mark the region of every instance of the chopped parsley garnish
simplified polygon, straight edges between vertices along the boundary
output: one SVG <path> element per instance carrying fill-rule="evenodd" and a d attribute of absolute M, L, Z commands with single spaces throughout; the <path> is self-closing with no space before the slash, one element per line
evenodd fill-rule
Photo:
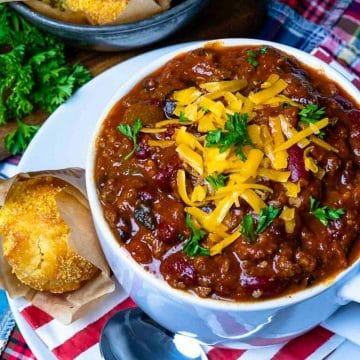
<path fill-rule="evenodd" d="M 184 113 L 185 112 L 180 112 L 179 121 L 182 122 L 191 122 L 191 120 L 186 117 Z"/>
<path fill-rule="evenodd" d="M 205 113 L 206 113 L 210 110 L 204 106 L 201 106 L 200 109 Z"/>
<path fill-rule="evenodd" d="M 209 249 L 205 248 L 200 245 L 200 241 L 206 236 L 206 232 L 202 229 L 198 229 L 192 222 L 191 217 L 188 213 L 186 219 L 186 224 L 188 227 L 192 232 L 191 236 L 188 240 L 184 245 L 183 250 L 187 255 L 192 256 L 209 256 L 210 254 Z"/>
<path fill-rule="evenodd" d="M 328 226 L 329 219 L 330 220 L 337 220 L 341 218 L 345 213 L 345 210 L 341 209 L 337 209 L 326 206 L 320 207 L 320 202 L 315 198 L 311 196 L 310 199 L 310 214 L 311 214 L 317 218 L 324 226 Z"/>
<path fill-rule="evenodd" d="M 268 48 L 264 46 L 265 47 L 261 47 L 259 50 L 260 53 L 262 54 L 266 54 L 268 52 Z"/>
<path fill-rule="evenodd" d="M 141 119 L 136 119 L 134 122 L 133 127 L 127 124 L 120 124 L 117 128 L 119 131 L 133 142 L 133 148 L 131 152 L 126 155 L 125 160 L 129 159 L 135 152 L 139 150 L 139 146 L 137 142 L 138 135 L 142 127 L 142 123 Z"/>
<path fill-rule="evenodd" d="M 205 177 L 205 179 L 213 188 L 217 190 L 218 189 L 225 186 L 225 183 L 228 178 L 228 176 L 223 174 L 217 174 L 216 177 L 209 175 Z"/>
<path fill-rule="evenodd" d="M 299 112 L 300 120 L 301 121 L 309 124 L 318 122 L 325 114 L 325 109 L 324 107 L 320 108 L 318 105 L 314 104 L 309 104 L 311 105 L 308 105 L 303 109 Z"/>
<path fill-rule="evenodd" d="M 64 44 L 52 35 L 44 33 L 29 23 L 5 4 L 0 4 L 0 53 L 0 126 L 11 120 L 17 120 L 18 129 L 8 135 L 5 140 L 5 148 L 13 155 L 24 151 L 38 129 L 38 125 L 27 125 L 20 121 L 26 116 L 39 109 L 49 113 L 53 112 L 57 107 L 63 103 L 82 85 L 91 79 L 91 75 L 87 69 L 80 64 L 68 65 L 66 61 Z"/>
<path fill-rule="evenodd" d="M 240 114 L 236 112 L 232 115 L 228 114 L 228 119 L 225 124 L 225 131 L 217 130 L 211 130 L 206 137 L 206 147 L 219 147 L 219 152 L 224 152 L 232 146 L 234 146 L 236 155 L 244 162 L 247 158 L 243 152 L 242 147 L 246 145 L 253 145 L 250 138 L 248 132 L 247 123 L 248 115 L 243 113 L 240 117 Z"/>
<path fill-rule="evenodd" d="M 15 155 L 24 152 L 28 145 L 39 129 L 41 125 L 30 125 L 26 124 L 19 120 L 17 122 L 18 128 L 10 133 L 5 137 L 5 146 L 8 151 L 13 155 Z"/>
<path fill-rule="evenodd" d="M 249 64 L 255 68 L 259 65 L 259 63 L 256 59 L 256 54 L 253 50 L 249 50 L 248 49 L 247 54 L 248 59 L 247 59 Z"/>
<path fill-rule="evenodd" d="M 276 208 L 272 206 L 267 207 L 260 210 L 260 214 L 258 224 L 256 229 L 256 233 L 258 234 L 264 231 L 274 220 L 279 214 L 281 210 L 280 208 Z"/>
<path fill-rule="evenodd" d="M 251 243 L 255 242 L 256 236 L 264 231 L 275 219 L 279 215 L 281 210 L 280 208 L 276 208 L 272 206 L 268 206 L 268 207 L 261 209 L 257 226 L 254 231 L 254 221 L 252 215 L 248 214 L 243 216 L 241 227 L 241 231 L 242 235 L 249 239 Z"/>
<path fill-rule="evenodd" d="M 252 215 L 248 214 L 243 216 L 241 226 L 241 234 L 248 239 L 251 243 L 255 242 L 256 238 L 256 235 L 254 229 L 254 221 Z"/>

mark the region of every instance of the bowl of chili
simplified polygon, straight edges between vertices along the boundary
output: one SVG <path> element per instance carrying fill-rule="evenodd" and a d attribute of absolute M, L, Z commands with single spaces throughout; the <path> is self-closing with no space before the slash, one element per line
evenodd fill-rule
<path fill-rule="evenodd" d="M 101 243 L 115 275 L 128 293 L 147 314 L 171 331 L 192 336 L 207 344 L 236 347 L 265 346 L 285 341 L 314 327 L 333 313 L 341 304 L 357 298 L 353 288 L 359 280 L 359 193 L 360 116 L 357 89 L 333 69 L 318 59 L 297 49 L 274 43 L 249 39 L 228 39 L 210 43 L 201 42 L 186 46 L 154 61 L 120 88 L 105 110 L 95 129 L 87 160 L 87 186 L 90 204 Z"/>

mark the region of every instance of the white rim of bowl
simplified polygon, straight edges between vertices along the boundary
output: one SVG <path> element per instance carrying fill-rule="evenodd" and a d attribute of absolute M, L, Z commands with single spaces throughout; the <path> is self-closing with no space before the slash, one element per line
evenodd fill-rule
<path fill-rule="evenodd" d="M 222 311 L 236 310 L 241 311 L 258 311 L 288 306 L 305 300 L 314 297 L 337 283 L 360 264 L 360 259 L 356 260 L 351 266 L 332 278 L 312 287 L 293 293 L 270 299 L 251 302 L 230 301 L 207 298 L 201 298 L 188 292 L 172 288 L 166 281 L 147 271 L 135 261 L 126 249 L 122 247 L 114 235 L 104 217 L 102 207 L 99 201 L 94 180 L 94 170 L 96 151 L 96 141 L 101 130 L 103 122 L 115 104 L 123 97 L 137 84 L 148 75 L 157 70 L 177 56 L 212 43 L 217 43 L 224 47 L 241 46 L 253 46 L 268 45 L 278 49 L 294 57 L 302 63 L 325 74 L 330 79 L 336 82 L 355 102 L 359 95 L 359 92 L 354 85 L 327 64 L 312 55 L 291 47 L 273 42 L 247 38 L 236 39 L 231 38 L 215 40 L 195 42 L 164 55 L 149 64 L 123 84 L 114 95 L 104 110 L 95 127 L 91 142 L 89 145 L 86 166 L 86 183 L 90 206 L 96 226 L 100 229 L 112 251 L 117 253 L 121 257 L 124 264 L 147 282 L 164 292 L 172 299 L 196 306 L 214 309 Z"/>

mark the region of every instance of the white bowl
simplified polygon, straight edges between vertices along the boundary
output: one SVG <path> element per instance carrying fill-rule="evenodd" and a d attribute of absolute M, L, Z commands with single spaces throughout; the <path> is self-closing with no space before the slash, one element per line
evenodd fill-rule
<path fill-rule="evenodd" d="M 161 67 L 167 62 L 182 53 L 204 46 L 208 42 L 197 42 L 161 57 L 144 68 L 119 89 L 107 106 L 97 124 L 88 152 L 86 171 L 86 177 L 89 200 L 96 227 L 104 252 L 115 275 L 126 291 L 147 314 L 160 324 L 171 331 L 193 337 L 204 343 L 229 347 L 247 348 L 270 345 L 288 340 L 314 327 L 327 318 L 342 305 L 351 300 L 360 301 L 360 273 L 360 260 L 356 261 L 353 265 L 330 280 L 299 292 L 268 300 L 252 302 L 231 302 L 209 299 L 204 299 L 170 287 L 167 283 L 144 270 L 119 243 L 113 234 L 103 215 L 102 208 L 98 198 L 94 178 L 94 167 L 96 152 L 95 143 L 105 118 L 115 104 L 145 77 Z M 226 39 L 221 41 L 224 46 L 235 46 L 268 45 L 279 49 L 295 57 L 304 64 L 322 72 L 328 77 L 341 85 L 346 92 L 355 99 L 359 99 L 359 92 L 349 81 L 322 61 L 302 51 L 275 43 L 250 39 Z"/>

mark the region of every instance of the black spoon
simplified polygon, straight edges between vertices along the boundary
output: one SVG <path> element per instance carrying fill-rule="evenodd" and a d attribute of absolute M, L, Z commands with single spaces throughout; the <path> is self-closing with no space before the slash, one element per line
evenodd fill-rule
<path fill-rule="evenodd" d="M 172 333 L 155 322 L 138 308 L 134 308 L 121 311 L 112 316 L 105 325 L 102 331 L 100 342 L 100 348 L 102 356 L 106 360 L 206 360 L 207 358 L 199 343 L 194 339 L 181 335 Z"/>

